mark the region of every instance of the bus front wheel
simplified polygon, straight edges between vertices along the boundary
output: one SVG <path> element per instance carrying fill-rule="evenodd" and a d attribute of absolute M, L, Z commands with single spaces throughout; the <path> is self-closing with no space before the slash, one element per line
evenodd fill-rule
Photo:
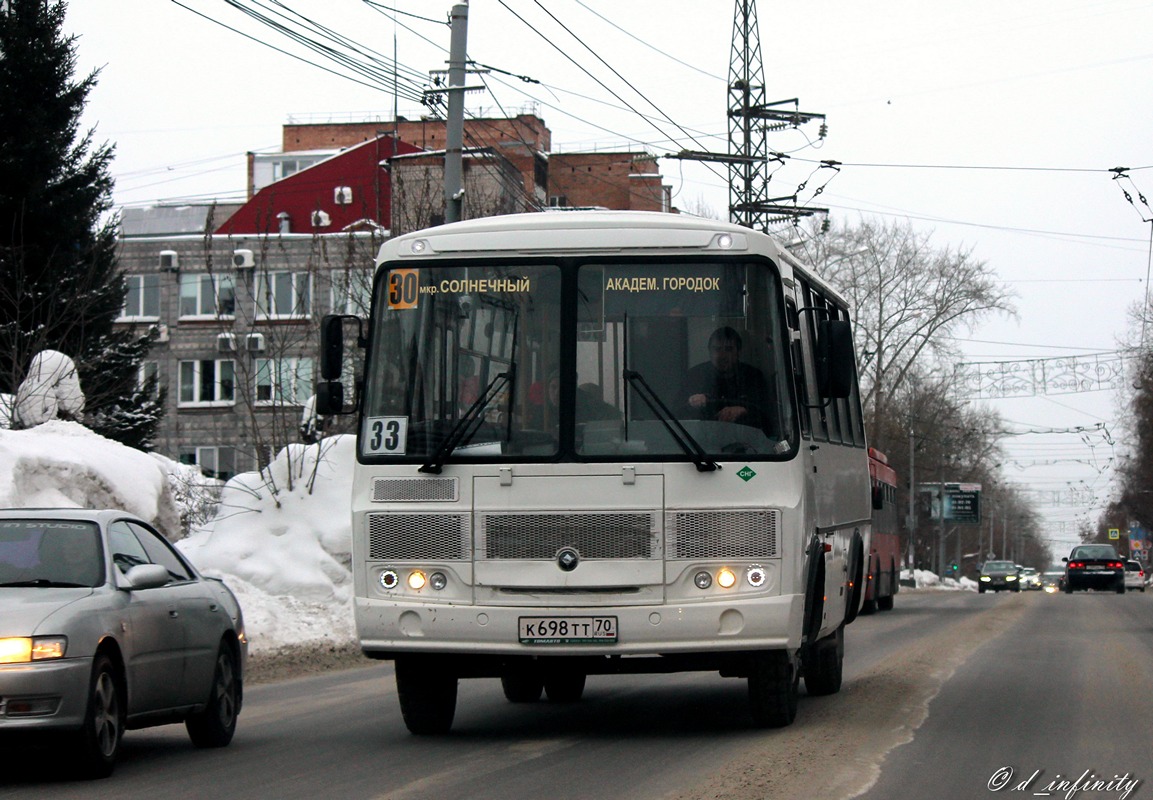
<path fill-rule="evenodd" d="M 761 728 L 776 728 L 788 726 L 795 720 L 798 701 L 798 676 L 793 659 L 787 651 L 763 651 L 752 654 L 748 680 L 749 701 L 754 725 Z"/>
<path fill-rule="evenodd" d="M 433 735 L 447 733 L 451 728 L 455 714 L 458 685 L 457 677 L 446 669 L 437 659 L 417 656 L 399 656 L 395 663 L 396 684 L 402 716 L 409 731 L 417 735 Z"/>

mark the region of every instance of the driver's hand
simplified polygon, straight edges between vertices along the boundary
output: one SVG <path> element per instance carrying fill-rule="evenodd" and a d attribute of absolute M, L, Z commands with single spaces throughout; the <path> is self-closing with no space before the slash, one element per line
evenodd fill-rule
<path fill-rule="evenodd" d="M 717 420 L 725 422 L 734 422 L 747 415 L 747 408 L 739 406 L 729 406 L 721 409 L 717 415 Z"/>
<path fill-rule="evenodd" d="M 689 405 L 694 408 L 701 408 L 705 406 L 707 402 L 707 396 L 702 393 L 691 395 L 688 401 Z"/>

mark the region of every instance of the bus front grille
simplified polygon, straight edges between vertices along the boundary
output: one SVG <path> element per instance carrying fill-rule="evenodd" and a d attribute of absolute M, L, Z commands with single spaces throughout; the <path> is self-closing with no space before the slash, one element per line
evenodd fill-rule
<path fill-rule="evenodd" d="M 380 513 L 368 515 L 368 559 L 376 560 L 468 560 L 471 556 L 469 541 L 469 518 L 467 514 L 404 514 Z"/>
<path fill-rule="evenodd" d="M 672 559 L 695 559 L 772 558 L 778 555 L 779 510 L 774 509 L 746 511 L 688 511 L 668 513 L 666 521 L 668 543 L 667 558 Z"/>
<path fill-rule="evenodd" d="M 574 547 L 583 559 L 651 559 L 660 557 L 659 518 L 657 514 L 644 512 L 617 512 L 613 513 L 490 513 L 478 515 L 478 558 L 494 560 L 514 559 L 533 560 L 552 560 L 563 547 Z"/>
<path fill-rule="evenodd" d="M 458 500 L 458 479 L 453 476 L 443 478 L 375 478 L 372 483 L 372 502 L 454 502 Z"/>

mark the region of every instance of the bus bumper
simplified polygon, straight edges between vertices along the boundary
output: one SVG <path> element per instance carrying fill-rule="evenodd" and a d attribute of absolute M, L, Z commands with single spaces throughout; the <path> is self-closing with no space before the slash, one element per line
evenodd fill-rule
<path fill-rule="evenodd" d="M 801 644 L 803 595 L 787 595 L 754 599 L 745 598 L 738 604 L 715 602 L 657 607 L 650 606 L 517 608 L 494 606 L 434 605 L 405 604 L 366 598 L 355 599 L 355 619 L 361 647 L 366 654 L 380 659 L 408 653 L 464 653 L 521 656 L 578 655 L 657 655 L 766 650 L 797 650 Z M 522 641 L 522 620 L 568 619 L 611 618 L 616 630 L 615 641 L 570 643 L 560 639 L 544 642 Z"/>

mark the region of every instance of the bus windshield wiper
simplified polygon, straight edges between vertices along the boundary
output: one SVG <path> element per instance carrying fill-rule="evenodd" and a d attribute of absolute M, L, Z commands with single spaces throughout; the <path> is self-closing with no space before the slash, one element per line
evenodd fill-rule
<path fill-rule="evenodd" d="M 692 460 L 699 472 L 714 471 L 719 469 L 719 465 L 709 458 L 699 443 L 670 411 L 667 406 L 647 383 L 641 374 L 634 370 L 625 369 L 622 376 L 633 388 L 650 409 L 664 425 L 676 443 Z"/>
<path fill-rule="evenodd" d="M 504 389 L 512 384 L 515 378 L 516 367 L 514 362 L 507 370 L 496 375 L 450 430 L 440 445 L 427 462 L 419 468 L 419 472 L 437 474 L 441 472 L 446 459 L 458 446 L 469 441 L 479 428 L 483 418 L 483 413 L 489 405 Z"/>

